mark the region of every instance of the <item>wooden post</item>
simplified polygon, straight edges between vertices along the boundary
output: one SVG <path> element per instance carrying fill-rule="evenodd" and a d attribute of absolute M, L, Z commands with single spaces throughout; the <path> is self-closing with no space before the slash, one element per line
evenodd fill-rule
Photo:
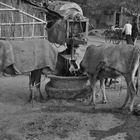
<path fill-rule="evenodd" d="M 86 25 L 85 36 L 88 37 L 88 32 L 89 28 L 88 30 L 89 26 L 89 19 L 86 19 Z"/>
<path fill-rule="evenodd" d="M 32 27 L 32 37 L 36 36 L 35 35 L 35 24 L 33 24 Z M 33 23 L 35 23 L 35 19 L 33 19 Z M 35 14 L 32 15 L 35 16 Z"/>
<path fill-rule="evenodd" d="M 1 25 L 0 27 L 0 39 L 1 37 Z"/>
<path fill-rule="evenodd" d="M 15 25 L 14 25 L 9 26 L 11 27 L 11 35 L 8 36 L 11 37 L 9 36 L 15 37 Z M 14 12 L 12 10 L 11 15 L 12 19 L 12 23 L 14 23 Z"/>
<path fill-rule="evenodd" d="M 21 25 L 21 35 L 23 38 L 24 40 L 24 25 L 25 24 Z M 21 23 L 25 22 L 23 20 L 23 14 L 20 14 L 21 22 Z"/>
<path fill-rule="evenodd" d="M 46 24 L 43 24 L 44 34 L 43 32 L 44 36 L 44 40 L 46 37 Z M 47 21 L 45 12 L 44 15 L 44 21 Z"/>

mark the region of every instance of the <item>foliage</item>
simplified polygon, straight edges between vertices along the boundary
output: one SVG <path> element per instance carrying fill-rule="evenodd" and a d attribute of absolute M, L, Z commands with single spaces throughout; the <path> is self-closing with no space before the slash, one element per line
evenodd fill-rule
<path fill-rule="evenodd" d="M 105 9 L 116 9 L 120 7 L 124 7 L 130 9 L 128 10 L 133 10 L 131 11 L 138 13 L 136 12 L 140 12 L 140 0 L 65 0 L 63 1 L 68 1 L 75 2 L 81 5 L 82 6 L 91 7 L 95 9 L 95 8 L 98 9 L 104 10 Z"/>

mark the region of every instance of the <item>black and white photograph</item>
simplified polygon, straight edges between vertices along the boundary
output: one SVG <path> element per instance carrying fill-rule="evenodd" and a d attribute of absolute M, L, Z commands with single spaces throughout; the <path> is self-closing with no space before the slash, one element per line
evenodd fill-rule
<path fill-rule="evenodd" d="M 0 0 L 0 140 L 140 140 L 140 0 Z"/>

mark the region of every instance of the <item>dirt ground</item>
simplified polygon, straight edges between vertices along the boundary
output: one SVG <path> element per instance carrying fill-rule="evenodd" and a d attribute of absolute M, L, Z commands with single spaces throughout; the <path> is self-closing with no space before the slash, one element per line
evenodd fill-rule
<path fill-rule="evenodd" d="M 124 101 L 126 95 L 126 91 L 125 84 L 121 78 L 120 83 L 113 85 L 109 88 L 106 89 L 107 94 L 108 102 L 107 104 L 101 104 L 101 96 L 98 97 L 96 109 L 84 103 L 79 101 L 75 101 L 57 100 L 53 99 L 49 100 L 44 103 L 39 103 L 35 102 L 33 107 L 27 101 L 29 96 L 28 81 L 28 76 L 18 76 L 14 77 L 1 77 L 0 80 L 0 140 L 140 140 L 140 116 L 136 116 L 128 113 L 127 109 L 125 110 L 120 110 L 118 109 Z M 97 45 L 105 41 L 95 37 L 89 37 L 89 44 L 93 43 Z M 45 86 L 49 79 L 46 79 L 41 86 L 41 90 L 45 98 L 46 94 L 44 90 Z M 139 95 L 138 95 L 136 103 L 139 103 L 140 99 Z"/>

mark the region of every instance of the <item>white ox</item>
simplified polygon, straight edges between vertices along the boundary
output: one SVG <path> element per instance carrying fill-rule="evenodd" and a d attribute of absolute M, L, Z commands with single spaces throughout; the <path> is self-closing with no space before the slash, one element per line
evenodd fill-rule
<path fill-rule="evenodd" d="M 100 84 L 102 91 L 103 95 L 103 99 L 106 101 L 105 87 L 104 80 L 105 82 L 105 78 L 116 78 L 120 76 L 124 76 L 127 86 L 127 95 L 123 105 L 122 106 L 123 109 L 126 105 L 129 99 L 130 99 L 130 104 L 129 108 L 131 112 L 133 111 L 133 107 L 135 98 L 138 91 L 138 77 L 135 83 L 135 76 L 137 72 L 137 76 L 139 75 L 140 59 L 140 52 L 138 46 L 126 45 L 116 45 L 108 46 L 105 44 L 99 46 L 91 45 L 89 46 L 86 51 L 82 61 L 81 62 L 80 67 L 81 65 L 81 70 L 86 72 L 88 74 L 90 82 L 92 89 L 93 94 L 92 95 L 91 101 L 95 106 L 95 85 L 98 79 L 99 81 L 100 79 Z"/>

